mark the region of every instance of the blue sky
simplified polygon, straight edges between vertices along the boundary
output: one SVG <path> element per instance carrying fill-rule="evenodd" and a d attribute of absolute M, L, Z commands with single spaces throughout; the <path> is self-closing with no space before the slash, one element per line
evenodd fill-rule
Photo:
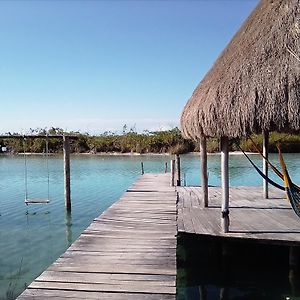
<path fill-rule="evenodd" d="M 120 132 L 125 123 L 129 128 L 134 126 L 139 131 L 146 129 L 152 130 L 169 128 L 178 125 L 182 109 L 195 88 L 245 19 L 257 4 L 259 0 L 194 0 L 128 1 L 124 0 L 98 1 L 2 1 L 0 6 L 0 97 L 2 105 L 1 124 L 0 132 L 15 131 L 26 133 L 29 128 L 56 126 L 68 130 L 77 130 L 94 134 L 108 130 Z"/>

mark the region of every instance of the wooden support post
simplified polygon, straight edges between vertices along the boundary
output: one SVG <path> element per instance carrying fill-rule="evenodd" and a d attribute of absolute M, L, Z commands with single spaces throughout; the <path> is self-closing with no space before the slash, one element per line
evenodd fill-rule
<path fill-rule="evenodd" d="M 222 137 L 221 140 L 221 168 L 222 190 L 222 228 L 224 233 L 227 233 L 229 230 L 229 175 L 228 160 L 229 156 L 228 145 L 228 137 Z"/>
<path fill-rule="evenodd" d="M 200 150 L 201 170 L 201 182 L 203 199 L 204 207 L 208 207 L 208 184 L 207 165 L 207 148 L 206 137 L 201 137 L 200 140 Z"/>
<path fill-rule="evenodd" d="M 263 157 L 263 172 L 265 176 L 268 176 L 268 164 L 266 158 L 267 160 L 268 158 L 269 138 L 269 132 L 265 130 L 263 132 L 263 155 L 264 155 L 266 159 L 264 159 Z M 264 178 L 263 180 L 263 194 L 265 199 L 269 198 L 268 191 L 268 184 L 266 180 Z"/>
<path fill-rule="evenodd" d="M 174 186 L 175 182 L 175 161 L 174 159 L 170 161 L 170 186 Z"/>
<path fill-rule="evenodd" d="M 167 173 L 168 168 L 168 164 L 169 163 L 165 162 L 165 168 L 164 173 Z"/>
<path fill-rule="evenodd" d="M 220 298 L 218 299 L 222 300 L 226 300 L 229 299 L 228 295 L 228 291 L 227 287 L 222 287 L 220 290 Z"/>
<path fill-rule="evenodd" d="M 65 202 L 65 206 L 68 211 L 72 210 L 71 209 L 71 198 L 70 179 L 70 150 L 69 137 L 67 136 L 63 136 L 63 145 L 64 165 L 64 188 Z"/>
<path fill-rule="evenodd" d="M 200 285 L 198 289 L 199 289 L 199 296 L 200 296 L 199 300 L 207 300 L 207 296 L 206 287 L 204 285 Z"/>
<path fill-rule="evenodd" d="M 141 175 L 144 175 L 144 165 L 142 161 L 141 164 Z"/>
<path fill-rule="evenodd" d="M 176 171 L 176 186 L 181 186 L 181 177 L 180 162 L 180 157 L 177 153 L 175 157 Z"/>

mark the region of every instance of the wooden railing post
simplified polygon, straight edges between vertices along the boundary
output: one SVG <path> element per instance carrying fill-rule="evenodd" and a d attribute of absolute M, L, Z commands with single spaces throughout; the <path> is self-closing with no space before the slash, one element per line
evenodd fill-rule
<path fill-rule="evenodd" d="M 64 166 L 64 188 L 65 202 L 65 206 L 68 211 L 72 210 L 71 209 L 71 198 L 70 179 L 70 150 L 69 137 L 64 135 L 63 138 L 63 146 Z"/>
<path fill-rule="evenodd" d="M 174 186 L 175 184 L 175 161 L 173 158 L 170 162 L 170 186 Z"/>
<path fill-rule="evenodd" d="M 265 176 L 268 176 L 268 163 L 266 159 L 268 159 L 269 138 L 269 132 L 265 130 L 263 132 L 263 154 L 265 158 L 263 158 L 263 172 Z M 264 178 L 263 180 L 263 192 L 264 198 L 268 199 L 269 198 L 268 189 L 268 183 Z"/>
<path fill-rule="evenodd" d="M 221 137 L 221 168 L 222 190 L 222 228 L 224 233 L 227 233 L 229 230 L 229 175 L 228 160 L 229 156 L 228 145 L 228 137 Z"/>
<path fill-rule="evenodd" d="M 206 137 L 201 137 L 200 140 L 200 150 L 201 170 L 201 182 L 203 199 L 204 207 L 208 207 L 208 184 L 207 165 L 207 148 Z"/>
<path fill-rule="evenodd" d="M 175 157 L 176 171 L 176 186 L 181 186 L 181 177 L 180 162 L 180 157 L 177 153 Z"/>

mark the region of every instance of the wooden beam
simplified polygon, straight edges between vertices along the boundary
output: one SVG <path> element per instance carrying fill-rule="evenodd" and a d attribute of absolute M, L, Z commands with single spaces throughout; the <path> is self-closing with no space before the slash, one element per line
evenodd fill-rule
<path fill-rule="evenodd" d="M 176 172 L 176 186 L 181 186 L 181 177 L 180 162 L 180 157 L 177 153 L 175 156 Z"/>
<path fill-rule="evenodd" d="M 265 158 L 263 158 L 263 172 L 265 176 L 268 176 L 268 164 L 266 159 L 268 159 L 269 138 L 269 132 L 266 130 L 264 130 L 262 136 L 263 134 L 263 154 Z M 268 183 L 264 178 L 263 181 L 263 194 L 265 199 L 269 198 L 268 191 Z"/>
<path fill-rule="evenodd" d="M 70 179 L 70 150 L 69 137 L 67 136 L 63 136 L 63 147 L 64 167 L 64 188 L 65 202 L 65 206 L 68 212 L 69 211 L 71 210 L 71 198 Z"/>
<path fill-rule="evenodd" d="M 208 207 L 208 183 L 207 164 L 207 146 L 206 137 L 201 137 L 200 140 L 200 150 L 201 170 L 201 182 L 203 199 L 204 207 Z"/>
<path fill-rule="evenodd" d="M 221 168 L 222 190 L 222 220 L 221 225 L 224 233 L 227 233 L 229 230 L 229 174 L 228 161 L 229 157 L 228 144 L 228 137 L 222 137 L 221 140 Z"/>

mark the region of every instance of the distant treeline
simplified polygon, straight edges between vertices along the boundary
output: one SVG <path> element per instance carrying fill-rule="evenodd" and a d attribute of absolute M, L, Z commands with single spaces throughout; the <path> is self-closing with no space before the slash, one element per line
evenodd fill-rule
<path fill-rule="evenodd" d="M 104 153 L 115 152 L 126 153 L 131 152 L 144 154 L 149 153 L 158 153 L 181 154 L 189 152 L 199 151 L 199 143 L 188 139 L 183 138 L 179 129 L 175 128 L 171 130 L 150 132 L 145 130 L 143 133 L 138 133 L 131 129 L 128 132 L 125 125 L 121 134 L 110 132 L 106 132 L 96 136 L 89 135 L 88 133 L 83 134 L 78 132 L 64 132 L 62 128 L 40 129 L 31 129 L 29 135 L 58 135 L 65 134 L 76 135 L 78 139 L 71 141 L 71 153 Z M 20 153 L 24 152 L 38 153 L 42 153 L 46 151 L 46 139 L 23 139 L 9 138 L 0 140 L 0 146 L 5 146 L 10 153 Z M 300 152 L 300 135 L 280 134 L 273 131 L 270 135 L 270 143 L 269 152 L 276 152 L 276 145 L 279 141 L 281 148 L 284 152 Z M 230 145 L 230 151 L 239 151 L 240 147 L 245 151 L 256 152 L 254 145 L 250 139 L 243 138 L 231 140 Z M 62 139 L 48 138 L 49 153 L 58 153 L 62 152 Z M 214 138 L 209 138 L 207 144 L 207 148 L 208 152 L 215 152 L 219 151 L 219 140 Z M 262 135 L 252 135 L 251 138 L 261 149 L 262 146 Z M 21 135 L 16 132 L 11 135 Z"/>
<path fill-rule="evenodd" d="M 121 134 L 110 132 L 105 132 L 102 134 L 96 136 L 92 136 L 87 133 L 83 134 L 78 132 L 65 132 L 59 128 L 52 128 L 48 130 L 44 129 L 31 129 L 29 135 L 59 135 L 63 134 L 76 135 L 77 139 L 72 141 L 70 146 L 72 153 L 104 153 L 115 152 L 126 153 L 130 152 L 143 153 L 170 153 L 170 154 L 191 152 L 195 150 L 195 146 L 192 141 L 183 138 L 178 128 L 166 131 L 157 131 L 153 132 L 145 131 L 142 133 L 138 133 L 131 129 L 128 132 L 125 125 Z M 0 140 L 0 145 L 6 146 L 9 152 L 14 153 L 28 152 L 35 153 L 41 153 L 45 152 L 46 146 L 46 139 L 25 139 L 10 138 L 6 139 Z M 48 147 L 50 153 L 57 153 L 62 152 L 62 139 L 48 138 Z M 8 133 L 12 135 L 22 135 L 17 133 Z"/>

